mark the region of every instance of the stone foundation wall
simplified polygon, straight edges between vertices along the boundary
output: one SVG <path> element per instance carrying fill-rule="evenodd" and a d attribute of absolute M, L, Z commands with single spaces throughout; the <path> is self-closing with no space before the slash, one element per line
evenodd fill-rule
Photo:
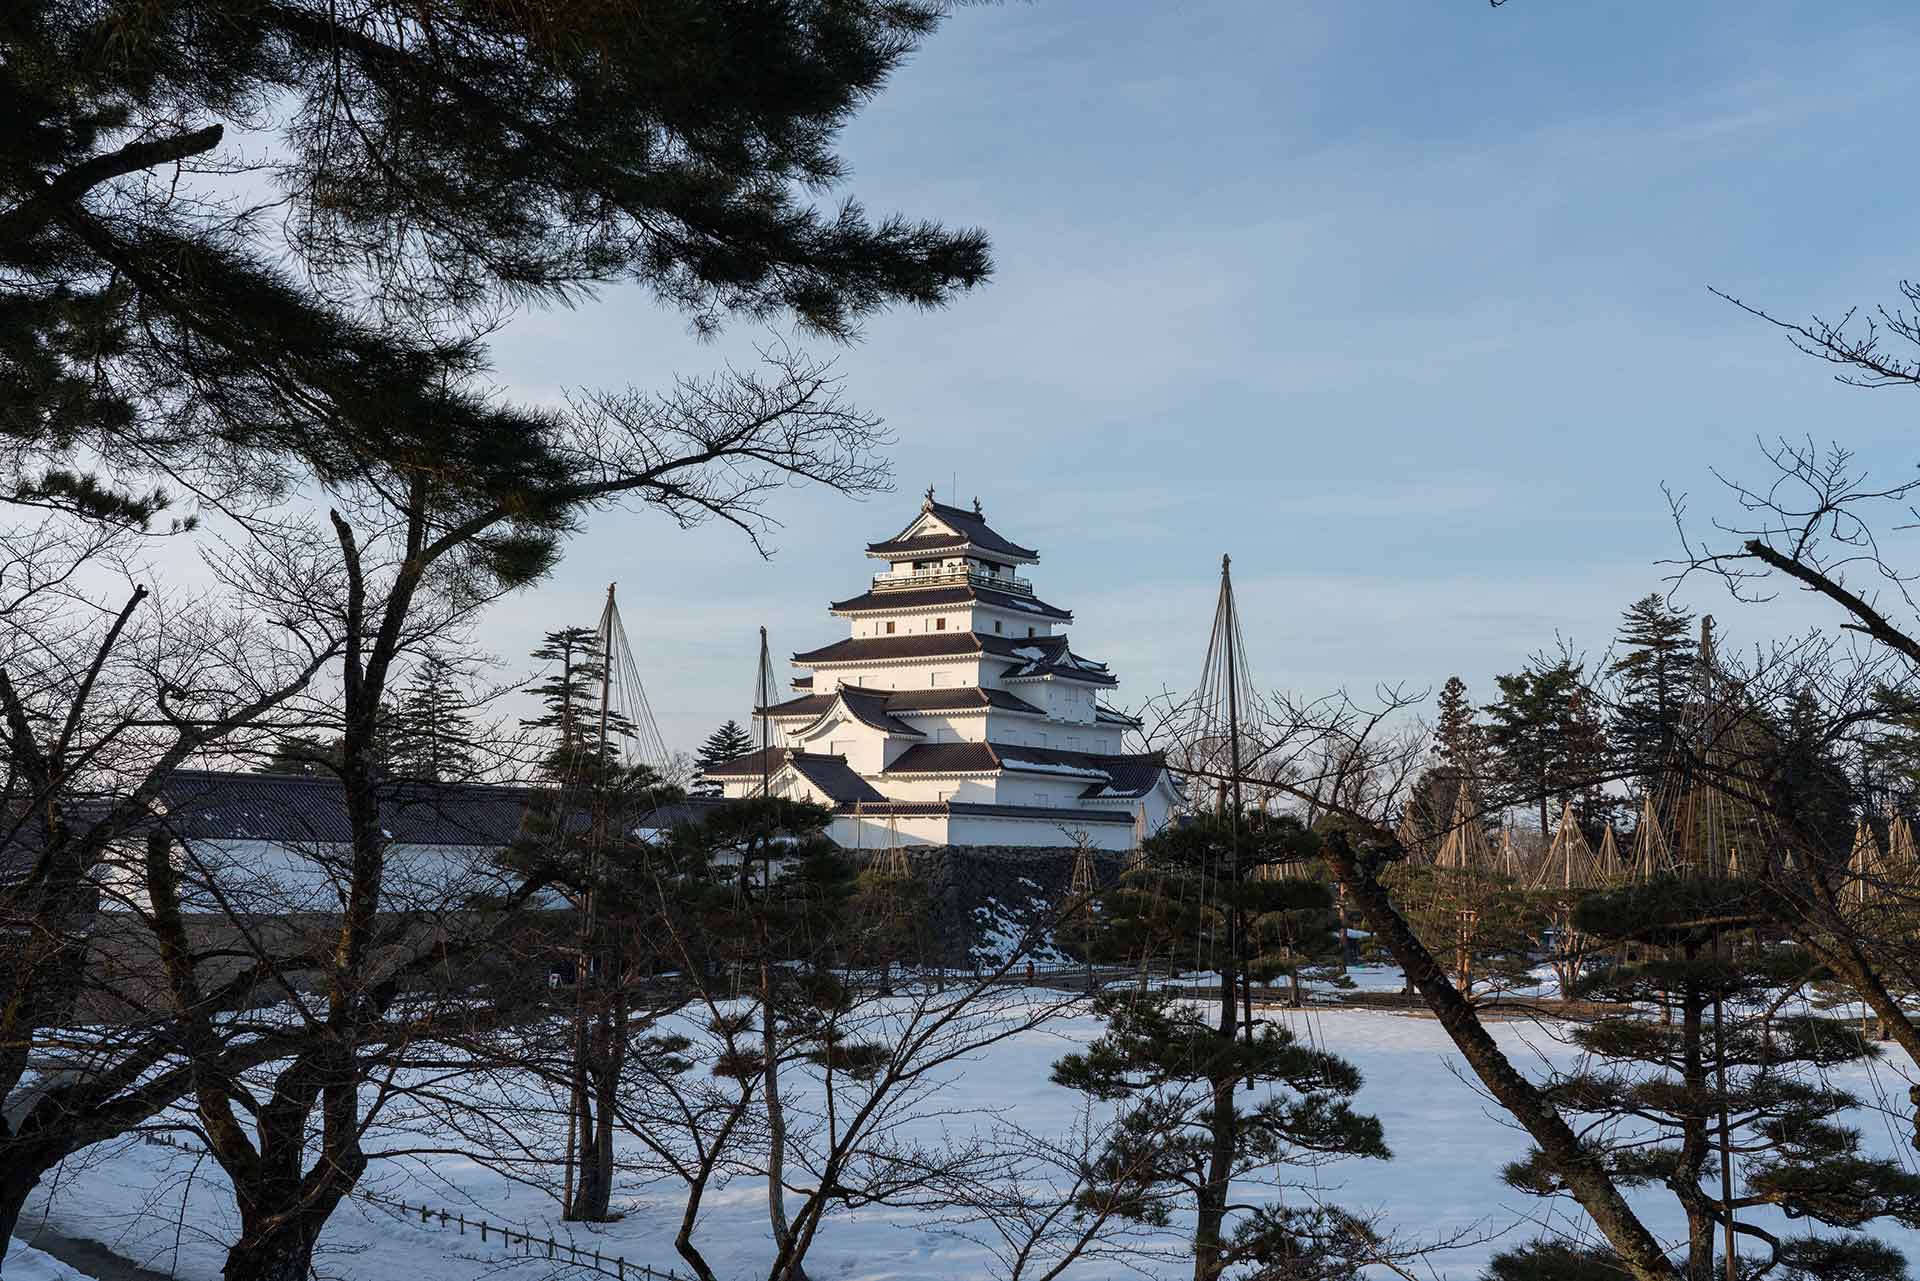
<path fill-rule="evenodd" d="M 910 847 L 904 850 L 911 873 L 925 884 L 932 911 L 932 931 L 939 954 L 929 960 L 961 967 L 996 949 L 995 924 L 1001 937 L 1024 928 L 1036 916 L 1063 900 L 1069 891 L 1077 850 L 1067 847 L 995 846 Z M 1110 885 L 1119 875 L 1127 856 L 1118 852 L 1091 851 L 1097 885 Z M 869 865 L 886 856 L 869 851 L 864 857 Z"/>

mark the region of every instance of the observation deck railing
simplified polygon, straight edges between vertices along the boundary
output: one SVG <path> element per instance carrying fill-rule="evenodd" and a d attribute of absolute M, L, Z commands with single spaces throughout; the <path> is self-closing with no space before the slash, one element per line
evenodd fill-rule
<path fill-rule="evenodd" d="M 879 591 L 911 589 L 956 585 L 969 585 L 1012 594 L 1032 596 L 1033 589 L 1029 580 L 1013 575 L 996 575 L 974 570 L 944 567 L 905 573 L 898 572 L 876 575 L 871 579 L 873 589 Z"/>

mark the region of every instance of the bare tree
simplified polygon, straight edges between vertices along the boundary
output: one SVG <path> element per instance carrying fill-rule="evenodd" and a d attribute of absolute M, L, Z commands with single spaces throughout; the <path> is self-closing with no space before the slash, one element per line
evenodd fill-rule
<path fill-rule="evenodd" d="M 128 582 L 124 540 L 113 531 L 56 519 L 11 540 L 0 620 L 0 739 L 5 745 L 0 832 L 6 875 L 0 883 L 0 927 L 7 953 L 0 989 L 0 1091 L 11 1103 L 0 1127 L 0 1229 L 9 1229 L 42 1174 L 69 1154 L 149 1119 L 187 1091 L 191 1078 L 176 1020 L 152 1007 L 141 984 L 102 974 L 117 950 L 151 953 L 139 934 L 141 903 L 126 901 L 120 883 L 148 845 L 166 848 L 153 823 L 155 807 L 175 770 L 207 753 L 228 750 L 281 716 L 339 650 L 338 635 L 291 625 L 254 602 L 235 603 L 167 594 Z M 245 1002 L 258 975 L 242 967 L 198 994 L 199 1009 L 213 1019 Z M 210 1071 L 236 1070 L 274 1052 L 271 1041 L 242 1039 L 205 1047 Z M 74 1023 L 106 1019 L 112 1025 L 78 1038 L 63 1035 Z M 43 1071 L 34 1060 L 48 1044 L 59 1048 Z"/>

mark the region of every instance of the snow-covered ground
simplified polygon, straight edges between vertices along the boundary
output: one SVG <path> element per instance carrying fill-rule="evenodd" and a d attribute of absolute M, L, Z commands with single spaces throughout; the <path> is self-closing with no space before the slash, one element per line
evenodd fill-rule
<path fill-rule="evenodd" d="M 1432 1259 L 1437 1277 L 1476 1278 L 1490 1255 L 1536 1234 L 1545 1218 L 1563 1229 L 1579 1221 L 1577 1211 L 1521 1197 L 1500 1183 L 1499 1167 L 1523 1154 L 1526 1140 L 1458 1074 L 1453 1047 L 1434 1020 L 1413 1015 L 1350 1009 L 1269 1014 L 1360 1066 L 1366 1082 L 1357 1105 L 1381 1116 L 1394 1161 L 1346 1161 L 1318 1172 L 1320 1194 L 1347 1207 L 1382 1209 L 1392 1225 L 1408 1236 L 1483 1238 Z M 148 1267 L 192 1281 L 216 1279 L 236 1221 L 225 1180 L 214 1163 L 195 1153 L 126 1142 L 61 1172 L 39 1192 L 18 1230 L 28 1239 L 38 1223 L 102 1241 Z M 460 1157 L 436 1157 L 423 1165 L 383 1167 L 365 1184 L 384 1195 L 535 1231 L 665 1270 L 679 1263 L 671 1245 L 678 1209 L 668 1189 L 631 1188 L 616 1198 L 626 1217 L 602 1228 L 560 1225 L 546 1196 Z M 955 1070 L 936 1098 L 948 1115 L 928 1123 L 928 1139 L 963 1116 L 1004 1112 L 1032 1129 L 1067 1129 L 1079 1098 L 1048 1081 L 1050 1063 L 1101 1030 L 1097 1019 L 1077 1014 L 1017 1036 Z M 840 1281 L 972 1281 L 992 1275 L 987 1253 L 910 1211 L 870 1209 L 830 1219 L 807 1262 L 812 1276 Z M 323 1238 L 322 1271 L 345 1281 L 374 1281 L 411 1276 L 480 1281 L 513 1260 L 499 1245 L 352 1202 L 336 1215 Z M 762 1276 L 771 1253 L 763 1183 L 745 1178 L 709 1195 L 698 1236 L 721 1277 Z M 1878 1065 L 1836 1072 L 1835 1083 L 1865 1098 L 1903 1105 L 1912 1064 L 1892 1049 Z M 1534 1073 L 1571 1055 L 1538 1025 L 1504 1021 L 1490 1030 L 1519 1066 Z M 1868 1109 L 1858 1117 L 1870 1149 L 1912 1158 L 1895 1115 Z M 1682 1225 L 1671 1196 L 1646 1192 L 1633 1198 L 1652 1226 L 1671 1237 Z M 1876 1233 L 1920 1262 L 1920 1234 L 1881 1225 Z M 1361 970 L 1354 975 L 1364 989 L 1397 990 L 1398 973 Z M 1121 1275 L 1119 1265 L 1101 1260 L 1068 1274 L 1089 1281 Z M 543 1250 L 510 1270 L 558 1276 Z"/>
<path fill-rule="evenodd" d="M 87 1275 L 77 1271 L 49 1255 L 16 1239 L 11 1244 L 4 1261 L 6 1281 L 92 1281 Z"/>

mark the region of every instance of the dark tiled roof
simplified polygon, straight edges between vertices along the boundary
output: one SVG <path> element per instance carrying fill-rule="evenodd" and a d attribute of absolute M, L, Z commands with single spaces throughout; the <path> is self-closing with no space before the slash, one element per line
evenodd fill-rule
<path fill-rule="evenodd" d="M 983 743 L 917 744 L 904 751 L 883 773 L 892 774 L 989 772 L 1008 771 L 1060 776 L 1086 782 L 1083 799 L 1143 796 L 1150 791 L 1166 768 L 1161 754 L 1111 755 L 1032 746 Z"/>
<path fill-rule="evenodd" d="M 923 738 L 922 732 L 887 714 L 891 691 L 869 690 L 863 687 L 842 685 L 835 696 L 857 720 L 864 724 L 890 734 L 897 733 Z"/>
<path fill-rule="evenodd" d="M 912 590 L 869 591 L 853 598 L 832 603 L 829 610 L 834 613 L 855 613 L 956 605 L 975 602 L 1056 620 L 1069 621 L 1072 617 L 1071 612 L 1026 596 L 970 586 L 953 586 Z"/>
<path fill-rule="evenodd" d="M 828 663 L 885 659 L 954 656 L 981 653 L 980 637 L 970 632 L 934 632 L 864 638 L 848 638 L 814 650 L 793 654 L 795 663 Z"/>
<path fill-rule="evenodd" d="M 1142 723 L 1140 719 L 1126 712 L 1111 708 L 1096 702 L 1096 721 L 1105 724 L 1115 724 L 1139 729 Z"/>
<path fill-rule="evenodd" d="M 708 777 L 758 777 L 763 773 L 762 756 L 767 758 L 766 769 L 768 773 L 775 772 L 784 764 L 788 749 L 780 747 L 770 747 L 763 752 L 758 750 L 709 767 L 701 772 Z"/>
<path fill-rule="evenodd" d="M 915 744 L 902 753 L 893 763 L 885 768 L 884 774 L 979 772 L 996 772 L 1002 767 L 991 744 L 971 742 Z"/>
<path fill-rule="evenodd" d="M 884 801 L 885 797 L 857 774 L 842 756 L 793 752 L 786 762 L 799 774 L 830 799 L 840 804 Z"/>
<path fill-rule="evenodd" d="M 1166 772 L 1165 755 L 1158 753 L 1135 755 L 1111 756 L 1102 758 L 1111 780 L 1102 788 L 1091 787 L 1082 794 L 1083 798 L 1102 797 L 1120 797 L 1137 798 L 1149 793 Z"/>
<path fill-rule="evenodd" d="M 1020 665 L 1003 673 L 1002 679 L 1009 680 L 1052 677 L 1105 686 L 1117 685 L 1117 679 L 1107 669 L 1105 664 L 1084 658 L 1071 652 L 1065 637 L 1038 637 L 1014 641 L 1006 652 L 1007 656 L 1022 660 Z M 1037 647 L 1039 656 L 1033 655 Z"/>
<path fill-rule="evenodd" d="M 955 631 L 847 638 L 819 648 L 793 654 L 794 663 L 814 664 L 986 654 L 1018 662 L 1023 670 L 1017 674 L 1049 674 L 1044 672 L 1027 673 L 1023 669 L 1039 666 L 1061 666 L 1060 674 L 1101 683 L 1116 683 L 1102 665 L 1071 654 L 1065 636 L 1012 637 L 982 633 Z"/>
<path fill-rule="evenodd" d="M 811 689 L 813 684 L 813 678 L 811 674 L 805 674 L 793 678 L 791 684 L 794 689 Z"/>
<path fill-rule="evenodd" d="M 989 708 L 1044 716 L 1043 710 L 1008 691 L 967 686 L 902 691 L 843 686 L 842 689 L 857 689 L 866 695 L 884 700 L 884 710 L 890 718 L 901 713 L 972 710 Z M 834 695 L 816 694 L 789 700 L 755 712 L 776 718 L 817 718 L 834 704 Z M 917 730 L 896 721 L 900 732 L 919 734 Z"/>
<path fill-rule="evenodd" d="M 889 691 L 887 706 L 890 713 L 963 710 L 990 707 L 1002 710 L 1038 715 L 1045 715 L 1041 709 L 1012 693 L 1001 689 L 966 686 L 906 691 Z"/>
<path fill-rule="evenodd" d="M 765 707 L 755 708 L 755 714 L 770 716 L 774 718 L 799 717 L 817 718 L 833 704 L 834 699 L 832 694 L 808 694 Z"/>
<path fill-rule="evenodd" d="M 1015 658 L 1025 662 L 1033 662 L 1032 651 L 1038 650 L 1044 658 L 1050 660 L 1068 649 L 1068 638 L 1063 635 L 1024 637 L 1011 637 L 981 634 L 983 649 L 1000 657 Z"/>
<path fill-rule="evenodd" d="M 183 770 L 175 774 L 161 793 L 170 825 L 182 838 L 340 843 L 352 839 L 343 788 L 335 777 Z M 391 780 L 381 783 L 381 827 L 393 841 L 408 844 L 504 846 L 516 835 L 533 790 L 520 787 Z"/>
<path fill-rule="evenodd" d="M 957 532 L 957 537 L 926 535 L 910 539 L 896 538 L 879 543 L 869 544 L 867 550 L 875 555 L 908 557 L 916 553 L 966 544 L 984 551 L 1023 560 L 1038 560 L 1038 551 L 1011 542 L 992 529 L 980 514 L 972 510 L 933 503 L 926 509 Z"/>

